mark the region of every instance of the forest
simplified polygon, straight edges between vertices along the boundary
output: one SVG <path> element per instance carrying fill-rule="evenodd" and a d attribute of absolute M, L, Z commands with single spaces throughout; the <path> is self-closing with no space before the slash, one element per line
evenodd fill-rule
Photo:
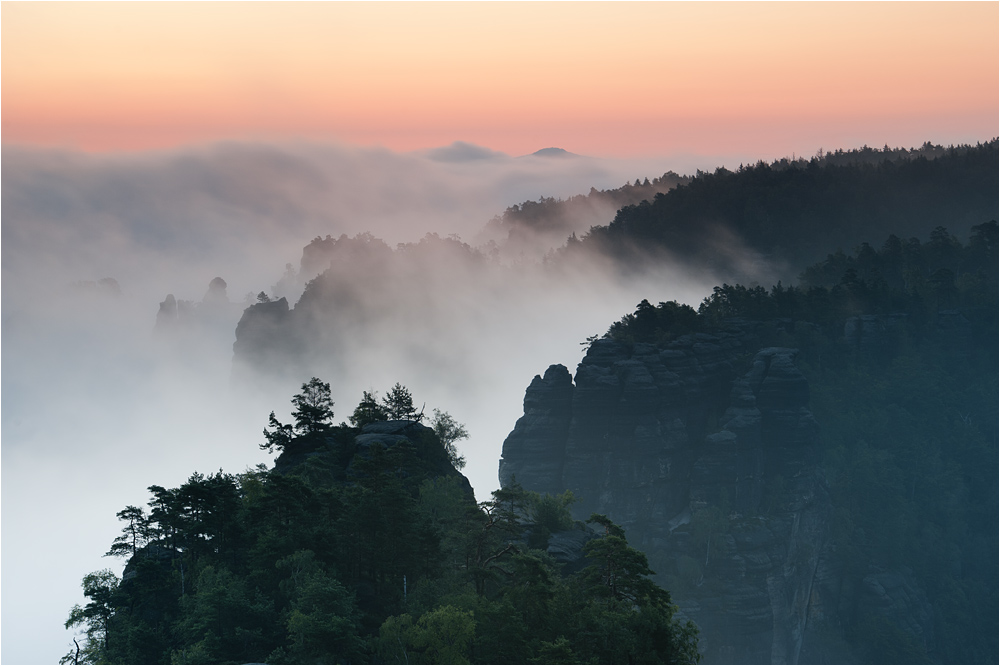
<path fill-rule="evenodd" d="M 802 267 L 819 261 L 836 248 L 852 248 L 864 240 L 883 238 L 892 234 L 905 238 L 922 235 L 943 224 L 964 229 L 996 217 L 995 183 L 999 180 L 997 139 L 982 144 L 945 148 L 929 145 L 911 152 L 889 148 L 827 153 L 810 158 L 739 166 L 734 172 L 721 167 L 713 173 L 700 172 L 691 181 L 645 201 L 622 207 L 609 224 L 594 226 L 576 242 L 567 243 L 556 256 L 586 255 L 588 250 L 614 257 L 623 270 L 636 271 L 668 255 L 694 269 L 752 279 L 766 267 L 780 277 L 795 278 Z"/>
<path fill-rule="evenodd" d="M 543 496 L 515 487 L 494 491 L 491 500 L 477 504 L 467 480 L 456 470 L 455 439 L 462 436 L 462 426 L 440 411 L 427 428 L 407 389 L 397 384 L 381 399 L 367 391 L 348 423 L 335 424 L 329 385 L 313 377 L 293 399 L 295 424 L 282 424 L 271 414 L 261 447 L 280 452 L 274 469 L 259 468 L 239 473 L 194 474 L 177 489 L 151 485 L 148 507 L 127 506 L 117 514 L 124 527 L 107 554 L 127 560 L 121 579 L 109 569 L 88 574 L 82 582 L 87 604 L 72 608 L 66 627 L 78 627 L 84 635 L 60 663 L 690 663 L 697 661 L 697 629 L 675 617 L 669 594 L 650 581 L 646 556 L 629 545 L 622 530 L 605 516 L 593 515 L 586 526 L 569 518 L 572 495 Z M 582 562 L 563 567 L 546 550 L 551 534 L 577 532 Z"/>
<path fill-rule="evenodd" d="M 927 243 L 890 236 L 878 250 L 863 242 L 851 255 L 839 251 L 803 271 L 797 287 L 718 285 L 697 309 L 674 302 L 643 303 L 610 327 L 605 336 L 634 343 L 660 343 L 690 333 L 711 330 L 737 320 L 765 321 L 759 344 L 799 349 L 797 365 L 808 379 L 812 410 L 820 426 L 821 467 L 827 481 L 833 508 L 832 531 L 839 566 L 858 581 L 873 570 L 904 570 L 913 573 L 933 605 L 936 647 L 930 650 L 884 617 L 860 616 L 848 610 L 845 634 L 858 651 L 859 660 L 870 663 L 989 663 L 996 660 L 997 559 L 998 433 L 997 355 L 998 323 L 997 222 L 975 225 L 965 245 L 941 227 L 934 228 Z M 705 511 L 700 519 L 716 518 L 724 535 L 729 525 L 724 513 Z"/>

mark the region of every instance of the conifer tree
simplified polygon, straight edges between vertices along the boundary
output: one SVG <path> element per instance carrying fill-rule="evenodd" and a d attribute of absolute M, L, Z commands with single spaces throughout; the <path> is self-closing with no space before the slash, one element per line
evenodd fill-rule
<path fill-rule="evenodd" d="M 412 396 L 409 390 L 397 382 L 382 400 L 382 406 L 390 420 L 407 420 L 422 421 L 424 417 L 422 410 L 418 413 L 414 407 Z"/>
<path fill-rule="evenodd" d="M 262 449 L 272 453 L 275 448 L 281 451 L 295 438 L 312 436 L 325 433 L 331 428 L 334 415 L 330 384 L 314 377 L 302 385 L 301 392 L 293 396 L 291 401 L 294 408 L 292 415 L 295 420 L 295 425 L 281 423 L 272 411 L 269 417 L 269 426 L 272 430 L 265 429 L 263 433 L 266 441 L 258 446 Z"/>

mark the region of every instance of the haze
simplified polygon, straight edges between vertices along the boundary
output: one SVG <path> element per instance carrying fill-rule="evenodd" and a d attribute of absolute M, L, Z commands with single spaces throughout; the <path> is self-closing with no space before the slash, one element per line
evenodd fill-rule
<path fill-rule="evenodd" d="M 244 307 L 262 290 L 274 296 L 287 263 L 298 269 L 303 247 L 312 237 L 370 232 L 391 244 L 417 241 L 428 231 L 472 239 L 505 206 L 547 193 L 563 195 L 616 186 L 650 172 L 651 165 L 567 158 L 513 158 L 460 145 L 422 155 L 318 145 L 278 146 L 228 144 L 188 151 L 105 157 L 15 149 L 4 150 L 3 304 L 4 353 L 3 466 L 4 571 L 21 573 L 4 581 L 4 661 L 54 661 L 65 651 L 61 622 L 79 594 L 79 581 L 86 572 L 122 564 L 99 558 L 119 530 L 114 514 L 126 505 L 146 502 L 148 485 L 178 486 L 194 471 L 239 471 L 272 458 L 256 449 L 270 409 L 287 418 L 290 397 L 313 373 L 332 383 L 338 420 L 347 418 L 365 390 L 405 383 L 421 404 L 446 410 L 467 425 L 473 437 L 460 445 L 469 462 L 466 472 L 481 498 L 496 488 L 500 445 L 521 411 L 522 392 L 533 375 L 555 362 L 578 363 L 580 341 L 599 332 L 647 295 L 696 302 L 711 286 L 677 274 L 653 287 L 653 276 L 627 282 L 615 281 L 596 265 L 590 275 L 551 276 L 533 262 L 515 257 L 472 276 L 460 266 L 439 265 L 424 277 L 433 290 L 404 298 L 371 283 L 371 307 L 389 315 L 375 324 L 341 321 L 337 363 L 328 355 L 260 380 L 230 379 L 235 326 Z M 225 279 L 230 306 L 221 317 L 201 319 L 192 331 L 154 335 L 158 305 L 169 293 L 184 301 L 201 302 L 215 276 Z M 295 302 L 308 275 L 280 290 Z M 453 305 L 447 321 L 434 318 L 434 303 Z M 113 277 L 121 294 L 99 281 Z"/>
<path fill-rule="evenodd" d="M 61 628 L 88 572 L 124 564 L 101 556 L 121 529 L 114 514 L 127 505 L 146 503 L 148 485 L 177 486 L 193 472 L 239 471 L 272 458 L 256 448 L 270 409 L 286 418 L 291 394 L 314 373 L 332 384 L 338 422 L 347 418 L 365 390 L 403 382 L 420 404 L 450 412 L 473 436 L 459 446 L 480 499 L 496 488 L 500 446 L 518 418 L 526 384 L 552 362 L 576 367 L 584 338 L 600 333 L 644 298 L 698 303 L 722 277 L 689 272 L 681 262 L 626 279 L 597 263 L 580 272 L 552 274 L 530 256 L 508 255 L 476 277 L 446 262 L 427 273 L 423 301 L 377 292 L 382 315 L 373 328 L 342 321 L 340 355 L 261 381 L 232 380 L 233 334 L 242 309 L 260 291 L 297 300 L 305 275 L 274 289 L 312 237 L 369 232 L 392 247 L 435 233 L 479 246 L 488 220 L 522 201 L 581 194 L 675 171 L 682 174 L 834 148 L 973 142 L 998 134 L 997 3 L 613 3 L 484 3 L 122 4 L 3 3 L 2 8 L 2 209 L 3 662 L 51 663 L 67 652 L 72 634 Z M 177 335 L 154 335 L 158 305 L 168 294 L 198 304 L 215 276 L 227 281 L 228 312 Z M 527 156 L 554 145 L 583 157 L 553 158 Z M 447 318 L 419 317 L 421 302 L 434 313 L 451 312 Z M 774 272 L 759 269 L 751 278 L 766 284 Z"/>

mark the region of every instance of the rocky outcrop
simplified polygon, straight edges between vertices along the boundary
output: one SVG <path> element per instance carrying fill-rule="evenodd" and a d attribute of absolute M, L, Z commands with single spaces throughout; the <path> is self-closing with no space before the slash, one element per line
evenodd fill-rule
<path fill-rule="evenodd" d="M 282 370 L 287 364 L 287 356 L 295 347 L 295 337 L 289 333 L 287 325 L 291 315 L 287 299 L 283 297 L 276 300 L 255 303 L 246 308 L 236 327 L 235 335 L 236 339 L 233 345 L 234 359 L 234 378 L 247 372 L 249 368 L 270 372 L 280 375 Z"/>
<path fill-rule="evenodd" d="M 163 334 L 175 331 L 180 326 L 184 325 L 192 316 L 194 309 L 192 302 L 181 300 L 176 300 L 173 294 L 167 294 L 165 300 L 159 304 L 154 330 L 158 334 Z"/>
<path fill-rule="evenodd" d="M 178 299 L 172 294 L 167 294 L 164 301 L 160 302 L 154 326 L 154 334 L 159 341 L 184 352 L 189 355 L 193 351 L 201 349 L 214 349 L 216 340 L 227 344 L 232 338 L 232 329 L 243 308 L 241 304 L 229 302 L 227 294 L 227 283 L 220 277 L 216 277 L 209 283 L 207 291 L 200 302 Z"/>
<path fill-rule="evenodd" d="M 618 514 L 613 519 L 626 527 L 643 524 L 645 537 L 653 542 L 669 537 L 668 522 L 690 507 L 694 442 L 703 442 L 711 429 L 717 429 L 736 372 L 734 363 L 743 352 L 742 336 L 739 332 L 720 336 L 700 334 L 683 338 L 664 349 L 638 343 L 631 348 L 612 340 L 597 340 L 590 348 L 573 381 L 565 366 L 551 366 L 542 377 L 536 376 L 525 394 L 525 412 L 504 444 L 499 476 L 503 486 L 515 481 L 532 490 L 555 493 L 557 488 L 573 490 L 581 499 L 574 509 L 580 519 L 613 506 Z M 703 464 L 713 465 L 710 455 Z"/>
<path fill-rule="evenodd" d="M 524 416 L 518 420 L 510 437 L 510 462 L 502 467 L 502 485 L 508 485 L 515 481 L 526 487 L 548 485 L 553 478 L 561 478 L 572 405 L 573 387 L 571 375 L 564 366 L 554 365 L 547 369 L 544 376 L 536 376 L 527 389 L 524 400 Z"/>
<path fill-rule="evenodd" d="M 797 350 L 780 347 L 755 348 L 753 334 L 743 325 L 729 330 L 685 336 L 661 346 L 602 339 L 593 344 L 572 378 L 564 366 L 553 366 L 532 381 L 525 395 L 525 411 L 504 443 L 499 475 L 502 486 L 517 482 L 529 490 L 557 494 L 570 489 L 580 501 L 573 507 L 574 518 L 584 519 L 594 512 L 605 514 L 625 528 L 630 542 L 646 552 L 658 583 L 670 590 L 683 615 L 700 625 L 700 649 L 707 663 L 796 663 L 803 659 L 832 662 L 857 660 L 840 629 L 842 608 L 853 604 L 890 617 L 901 613 L 913 616 L 912 633 L 925 643 L 933 628 L 923 619 L 920 593 L 904 578 L 890 576 L 892 594 L 875 574 L 869 586 L 845 585 L 830 546 L 830 502 L 817 459 L 818 425 L 809 410 L 809 385 L 795 364 Z M 887 594 L 876 595 L 876 581 Z"/>
<path fill-rule="evenodd" d="M 469 498 L 474 498 L 473 490 L 467 478 L 453 467 L 443 446 L 432 428 L 412 420 L 387 420 L 366 424 L 359 433 L 355 428 L 336 426 L 323 433 L 297 437 L 287 443 L 275 461 L 274 471 L 280 474 L 297 473 L 310 464 L 315 469 L 322 469 L 328 480 L 343 483 L 354 483 L 359 475 L 369 473 L 358 468 L 372 459 L 377 446 L 390 456 L 397 447 L 406 447 L 402 455 L 393 457 L 390 465 L 400 477 L 454 477 Z"/>

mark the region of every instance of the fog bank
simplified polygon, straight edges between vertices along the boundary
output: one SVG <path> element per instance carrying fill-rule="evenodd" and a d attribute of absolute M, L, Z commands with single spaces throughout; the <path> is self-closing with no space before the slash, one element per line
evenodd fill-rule
<path fill-rule="evenodd" d="M 5 147 L 2 196 L 3 455 L 3 662 L 53 663 L 69 649 L 71 634 L 61 629 L 72 604 L 83 602 L 79 583 L 84 574 L 106 567 L 120 573 L 123 562 L 101 557 L 121 528 L 114 514 L 129 504 L 145 504 L 148 485 L 177 486 L 193 472 L 238 471 L 273 458 L 256 448 L 270 409 L 286 418 L 291 394 L 314 373 L 332 384 L 337 420 L 346 419 L 366 389 L 384 390 L 397 381 L 409 386 L 417 403 L 448 411 L 470 431 L 471 439 L 458 445 L 469 462 L 465 471 L 481 499 L 495 488 L 500 446 L 521 412 L 522 393 L 532 377 L 554 362 L 576 367 L 584 338 L 599 333 L 643 298 L 698 303 L 712 284 L 673 267 L 623 280 L 596 259 L 558 272 L 535 263 L 461 266 L 448 254 L 408 264 L 396 243 L 415 244 L 429 232 L 471 239 L 508 206 L 541 197 L 566 197 L 683 169 L 684 164 L 610 162 L 587 158 L 512 157 L 464 144 L 416 155 L 324 145 L 223 144 L 181 151 L 104 157 Z M 365 318 L 335 309 L 323 326 L 325 340 L 284 371 L 262 381 L 231 376 L 236 321 L 257 293 L 286 289 L 293 306 L 309 276 L 296 275 L 280 287 L 288 263 L 298 272 L 303 247 L 316 236 L 353 236 L 363 231 L 383 240 L 393 255 L 360 282 L 345 269 L 336 278 L 363 302 Z M 193 314 L 175 331 L 154 330 L 159 306 L 170 293 Z M 220 276 L 227 283 L 223 301 L 205 299 L 211 281 Z M 405 292 L 407 270 L 418 277 Z"/>

